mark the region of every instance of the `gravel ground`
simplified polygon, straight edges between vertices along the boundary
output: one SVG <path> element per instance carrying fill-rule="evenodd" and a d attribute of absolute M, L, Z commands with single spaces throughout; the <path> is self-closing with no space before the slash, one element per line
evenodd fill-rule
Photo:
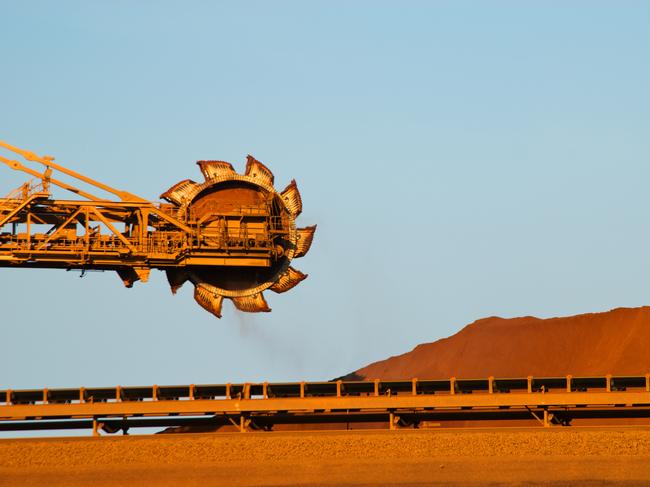
<path fill-rule="evenodd" d="M 564 485 L 568 482 L 581 485 L 650 484 L 650 429 L 632 428 L 554 428 L 521 430 L 432 430 L 219 434 L 201 434 L 87 438 L 21 439 L 0 441 L 0 486 L 45 485 L 93 485 L 97 487 L 149 483 L 165 485 L 429 485 L 441 483 L 478 484 Z"/>

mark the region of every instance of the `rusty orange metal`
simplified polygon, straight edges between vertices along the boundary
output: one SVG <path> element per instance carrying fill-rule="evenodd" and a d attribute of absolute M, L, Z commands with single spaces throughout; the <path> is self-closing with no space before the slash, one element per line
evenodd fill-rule
<path fill-rule="evenodd" d="M 30 174 L 33 178 L 0 200 L 0 267 L 45 268 L 115 271 L 128 288 L 138 281 L 147 282 L 151 269 L 165 270 L 173 293 L 186 282 L 194 284 L 196 302 L 215 316 L 220 317 L 223 299 L 231 299 L 238 310 L 250 312 L 271 311 L 262 292 L 268 289 L 280 293 L 290 289 L 308 276 L 290 266 L 293 259 L 304 256 L 311 246 L 316 226 L 296 228 L 296 219 L 302 211 L 302 200 L 294 180 L 281 193 L 275 189 L 273 173 L 261 162 L 249 155 L 244 173 L 239 175 L 229 162 L 208 160 L 197 162 L 204 181 L 183 180 L 160 195 L 166 202 L 151 202 L 132 193 L 114 188 L 55 163 L 53 157 L 41 156 L 0 141 L 0 147 L 19 155 L 25 160 L 45 167 L 41 173 L 16 160 L 0 156 L 0 162 L 15 170 Z M 108 198 L 102 198 L 60 180 L 57 172 L 112 195 Z M 51 190 L 53 185 L 73 193 L 80 198 L 67 200 L 53 198 Z"/>

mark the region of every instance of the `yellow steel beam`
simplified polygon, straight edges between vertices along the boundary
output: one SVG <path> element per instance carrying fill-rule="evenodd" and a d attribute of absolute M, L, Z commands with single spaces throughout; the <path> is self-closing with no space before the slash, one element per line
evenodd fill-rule
<path fill-rule="evenodd" d="M 54 178 L 49 178 L 50 182 L 68 191 L 72 192 L 90 200 L 99 201 L 106 201 L 100 198 Z M 0 156 L 0 161 L 8 166 L 12 169 L 24 172 L 38 178 L 43 179 L 44 175 L 32 169 L 25 166 L 17 161 L 8 159 L 4 157 Z"/>
<path fill-rule="evenodd" d="M 0 146 L 8 150 L 18 154 L 30 161 L 39 163 L 47 167 L 50 167 L 79 180 L 115 195 L 123 201 L 148 201 L 140 197 L 131 193 L 113 188 L 107 185 L 92 179 L 58 164 L 54 163 L 54 158 L 49 156 L 41 157 L 31 151 L 27 151 L 11 145 L 5 142 L 0 140 Z"/>
<path fill-rule="evenodd" d="M 189 226 L 165 213 L 151 202 L 144 201 L 138 202 L 128 201 L 130 202 L 114 202 L 106 200 L 92 201 L 58 200 L 52 200 L 52 206 L 82 206 L 91 207 L 95 206 L 104 208 L 127 209 L 147 209 L 152 214 L 184 231 L 189 235 L 194 235 L 196 232 Z"/>
<path fill-rule="evenodd" d="M 193 235 L 196 233 L 193 229 L 176 219 L 166 214 L 158 208 L 152 205 L 151 210 L 151 214 L 155 214 L 155 215 L 171 224 L 184 231 L 189 235 Z"/>
<path fill-rule="evenodd" d="M 306 412 L 317 410 L 352 410 L 385 411 L 402 409 L 407 410 L 423 410 L 427 408 L 442 410 L 477 408 L 528 408 L 551 407 L 567 408 L 592 406 L 603 407 L 622 405 L 641 407 L 650 407 L 650 392 L 579 392 L 488 394 L 421 395 L 361 396 L 249 399 L 220 399 L 206 400 L 202 399 L 143 401 L 89 402 L 70 404 L 16 404 L 0 406 L 0 420 L 14 420 L 31 417 L 48 418 L 107 416 L 129 416 L 145 414 L 152 415 L 238 413 L 271 413 L 279 411 Z"/>
<path fill-rule="evenodd" d="M 63 231 L 63 229 L 77 217 L 81 211 L 81 208 L 78 208 L 74 213 L 61 224 L 59 226 L 56 231 L 49 235 L 47 239 L 38 247 L 34 250 L 37 252 L 43 249 L 46 245 Z"/>
<path fill-rule="evenodd" d="M 11 210 L 6 214 L 0 218 L 0 228 L 3 226 L 22 210 L 30 204 L 37 196 L 32 195 L 32 196 L 20 202 L 20 204 Z"/>
<path fill-rule="evenodd" d="M 110 223 L 101 213 L 97 208 L 94 207 L 89 210 L 95 215 L 96 215 L 98 219 L 108 227 L 114 235 L 118 237 L 125 245 L 128 248 L 134 253 L 136 253 L 137 249 Z"/>

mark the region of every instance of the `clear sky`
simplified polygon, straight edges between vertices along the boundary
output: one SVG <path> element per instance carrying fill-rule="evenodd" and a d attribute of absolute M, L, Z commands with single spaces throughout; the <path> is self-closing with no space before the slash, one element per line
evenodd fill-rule
<path fill-rule="evenodd" d="M 154 200 L 179 179 L 200 178 L 196 159 L 223 159 L 241 169 L 250 153 L 274 170 L 278 187 L 297 179 L 305 207 L 299 225 L 319 224 L 310 255 L 294 263 L 310 277 L 284 296 L 267 292 L 272 314 L 241 315 L 228 304 L 220 321 L 194 303 L 191 284 L 172 297 L 163 273 L 155 271 L 149 283 L 125 290 L 115 273 L 78 273 L 50 270 L 0 269 L 0 388 L 196 383 L 331 379 L 374 361 L 452 334 L 473 320 L 492 315 L 548 317 L 650 304 L 650 192 L 650 4 L 646 2 L 404 2 L 20 1 L 0 1 L 1 117 L 0 139 L 56 158 L 61 163 L 106 183 Z M 26 179 L 0 166 L 0 193 L 7 193 Z"/>

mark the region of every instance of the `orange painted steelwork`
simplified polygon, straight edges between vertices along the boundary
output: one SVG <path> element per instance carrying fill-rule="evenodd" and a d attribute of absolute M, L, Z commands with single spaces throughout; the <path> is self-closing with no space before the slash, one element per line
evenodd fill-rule
<path fill-rule="evenodd" d="M 267 288 L 279 293 L 291 289 L 307 276 L 290 266 L 292 259 L 303 256 L 309 250 L 316 227 L 296 228 L 295 220 L 302 210 L 302 201 L 294 181 L 282 192 L 275 191 L 272 171 L 249 155 L 244 174 L 237 174 L 229 163 L 221 161 L 198 161 L 204 180 L 201 184 L 187 179 L 177 184 L 161 195 L 169 203 L 154 203 L 128 192 L 108 186 L 55 163 L 51 156 L 40 156 L 0 141 L 1 147 L 46 168 L 42 174 L 15 160 L 0 156 L 0 161 L 12 169 L 27 173 L 36 179 L 24 184 L 0 200 L 0 267 L 45 268 L 116 271 L 128 288 L 139 280 L 147 282 L 151 269 L 165 270 L 173 293 L 187 280 L 194 284 L 196 302 L 219 318 L 223 299 L 228 298 L 242 311 L 270 311 L 262 293 Z M 101 198 L 53 177 L 55 171 L 110 194 L 118 199 Z M 55 199 L 50 191 L 53 185 L 84 198 L 72 200 Z"/>
<path fill-rule="evenodd" d="M 365 422 L 387 421 L 391 428 L 407 424 L 417 427 L 422 421 L 489 419 L 509 420 L 535 418 L 545 427 L 557 424 L 568 426 L 573 418 L 650 418 L 650 373 L 644 376 L 614 377 L 507 378 L 389 381 L 351 381 L 126 387 L 0 391 L 0 430 L 90 427 L 91 423 L 121 424 L 126 427 L 190 424 L 208 424 L 215 426 L 235 423 L 244 431 L 253 428 L 271 429 L 274 424 L 290 423 Z"/>

